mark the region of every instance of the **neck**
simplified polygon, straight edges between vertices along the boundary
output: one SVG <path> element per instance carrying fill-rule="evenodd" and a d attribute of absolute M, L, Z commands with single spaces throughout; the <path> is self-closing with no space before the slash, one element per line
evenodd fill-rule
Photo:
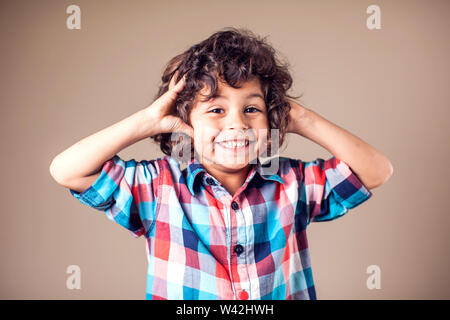
<path fill-rule="evenodd" d="M 244 183 L 247 177 L 250 170 L 251 166 L 250 164 L 243 168 L 234 170 L 228 170 L 220 169 L 216 167 L 206 164 L 202 164 L 208 172 L 218 180 L 225 188 L 229 192 L 231 196 L 234 196 L 235 194 Z"/>

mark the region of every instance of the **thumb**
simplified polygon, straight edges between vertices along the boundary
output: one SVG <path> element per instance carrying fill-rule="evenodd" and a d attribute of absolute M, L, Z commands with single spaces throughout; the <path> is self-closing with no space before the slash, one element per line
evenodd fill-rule
<path fill-rule="evenodd" d="M 190 125 L 183 121 L 183 119 L 179 117 L 171 116 L 170 116 L 174 121 L 172 124 L 172 129 L 169 131 L 174 132 L 181 132 L 191 137 L 192 138 L 194 138 L 194 131 L 192 127 Z"/>
<path fill-rule="evenodd" d="M 193 128 L 189 125 L 185 123 L 182 123 L 180 126 L 179 130 L 191 137 L 193 140 L 194 136 L 194 132 Z"/>

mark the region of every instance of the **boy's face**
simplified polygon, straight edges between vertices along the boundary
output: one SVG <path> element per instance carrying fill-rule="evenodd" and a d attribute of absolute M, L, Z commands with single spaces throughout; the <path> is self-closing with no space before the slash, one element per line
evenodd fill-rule
<path fill-rule="evenodd" d="M 194 131 L 194 147 L 200 157 L 200 162 L 208 169 L 230 173 L 246 168 L 251 163 L 255 163 L 261 149 L 266 145 L 267 135 L 269 129 L 267 112 L 264 97 L 259 79 L 256 78 L 245 83 L 241 88 L 235 89 L 218 80 L 218 87 L 217 96 L 206 102 L 203 102 L 210 88 L 203 88 L 196 97 L 189 118 Z"/>

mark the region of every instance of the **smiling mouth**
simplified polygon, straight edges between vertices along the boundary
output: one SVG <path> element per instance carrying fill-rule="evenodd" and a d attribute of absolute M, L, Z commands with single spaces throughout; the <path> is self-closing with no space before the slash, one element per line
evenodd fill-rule
<path fill-rule="evenodd" d="M 232 150 L 238 150 L 247 148 L 249 145 L 254 143 L 254 141 L 245 140 L 237 141 L 230 141 L 232 140 L 228 141 L 215 142 L 215 144 L 225 149 Z"/>

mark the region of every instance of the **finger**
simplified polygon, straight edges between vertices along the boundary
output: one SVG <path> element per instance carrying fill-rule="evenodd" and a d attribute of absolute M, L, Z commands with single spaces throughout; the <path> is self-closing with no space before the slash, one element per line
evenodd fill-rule
<path fill-rule="evenodd" d="M 185 84 L 185 76 L 183 76 L 183 78 L 172 88 L 167 91 L 161 96 L 160 96 L 158 100 L 158 104 L 165 106 L 165 109 L 169 108 L 172 103 L 176 100 L 177 95 L 183 88 Z M 171 78 L 174 79 L 175 77 Z"/>
<path fill-rule="evenodd" d="M 178 69 L 173 75 L 169 83 L 169 90 L 171 90 L 175 85 L 175 80 L 178 76 L 178 72 L 179 74 Z"/>
<path fill-rule="evenodd" d="M 178 93 L 184 88 L 186 81 L 186 75 L 184 75 L 178 82 L 174 87 L 173 90 Z"/>
<path fill-rule="evenodd" d="M 184 124 L 181 129 L 182 129 L 182 131 L 193 139 L 194 137 L 194 132 L 193 128 L 189 125 L 188 124 Z"/>
<path fill-rule="evenodd" d="M 177 126 L 175 130 L 174 131 L 182 132 L 187 135 L 193 139 L 194 137 L 194 132 L 193 127 L 192 127 L 188 124 L 180 119 L 179 119 L 180 121 Z"/>

